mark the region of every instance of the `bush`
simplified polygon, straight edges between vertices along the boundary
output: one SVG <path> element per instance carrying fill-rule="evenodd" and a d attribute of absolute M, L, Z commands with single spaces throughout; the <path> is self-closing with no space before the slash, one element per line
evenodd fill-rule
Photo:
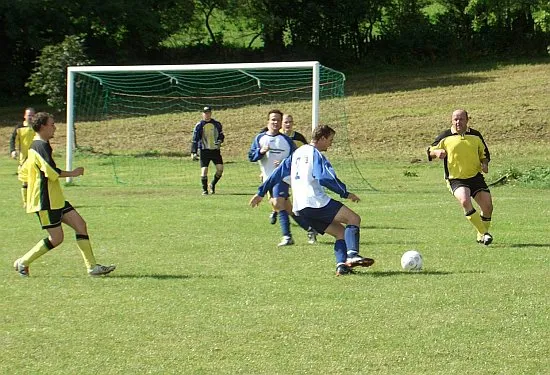
<path fill-rule="evenodd" d="M 65 107 L 66 101 L 66 71 L 68 66 L 79 66 L 92 64 L 92 60 L 87 57 L 84 51 L 84 37 L 72 35 L 73 36 L 66 36 L 63 42 L 55 45 L 49 45 L 43 48 L 40 55 L 35 62 L 36 65 L 25 86 L 30 89 L 30 95 L 42 95 L 46 96 L 48 105 L 59 111 Z"/>
<path fill-rule="evenodd" d="M 539 188 L 550 188 L 550 167 L 536 166 L 523 172 L 513 167 L 507 169 L 497 174 L 497 180 L 491 184 L 491 186 L 508 183 Z"/>

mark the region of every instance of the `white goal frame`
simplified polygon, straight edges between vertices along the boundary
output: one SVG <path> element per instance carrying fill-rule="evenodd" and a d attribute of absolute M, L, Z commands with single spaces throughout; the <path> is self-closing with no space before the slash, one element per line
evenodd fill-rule
<path fill-rule="evenodd" d="M 66 118 L 67 131 L 66 138 L 66 170 L 72 171 L 75 145 L 74 111 L 75 76 L 79 73 L 110 72 L 144 72 L 148 71 L 159 72 L 182 71 L 220 70 L 233 69 L 267 69 L 290 68 L 310 68 L 312 71 L 312 130 L 317 126 L 319 119 L 320 68 L 320 63 L 317 61 L 305 61 L 301 62 L 284 62 L 250 63 L 210 64 L 170 65 L 147 65 L 125 66 L 72 66 L 67 68 L 67 95 Z M 71 178 L 67 176 L 66 181 L 70 182 Z"/>

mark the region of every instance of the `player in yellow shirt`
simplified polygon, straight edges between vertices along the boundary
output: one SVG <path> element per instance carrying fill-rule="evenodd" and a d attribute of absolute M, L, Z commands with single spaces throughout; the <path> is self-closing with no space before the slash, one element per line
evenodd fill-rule
<path fill-rule="evenodd" d="M 27 107 L 24 112 L 24 119 L 23 123 L 16 126 L 10 138 L 10 156 L 14 159 L 19 159 L 18 172 L 27 158 L 29 148 L 33 140 L 35 133 L 30 124 L 36 111 L 31 107 Z M 21 193 L 23 204 L 25 204 L 27 187 L 27 182 L 22 182 Z"/>
<path fill-rule="evenodd" d="M 481 172 L 488 173 L 488 164 L 490 160 L 490 154 L 487 146 L 480 132 L 468 127 L 469 118 L 467 112 L 461 108 L 452 113 L 452 127 L 438 135 L 433 143 L 427 150 L 428 160 L 443 159 L 445 177 L 449 189 L 462 206 L 465 216 L 475 228 L 477 232 L 477 242 L 487 245 L 492 244 L 493 238 L 489 231 L 493 209 L 492 196 Z M 477 212 L 472 203 L 472 197 L 480 208 L 481 213 Z"/>
<path fill-rule="evenodd" d="M 282 126 L 280 131 L 292 139 L 298 149 L 302 145 L 309 143 L 304 136 L 304 135 L 294 130 L 293 129 L 294 123 L 292 115 L 288 114 L 284 114 L 283 119 Z"/>
<path fill-rule="evenodd" d="M 49 236 L 41 240 L 23 256 L 14 262 L 14 268 L 23 277 L 29 276 L 29 265 L 38 258 L 61 244 L 64 238 L 62 222 L 74 229 L 78 246 L 82 254 L 89 276 L 97 276 L 107 274 L 113 271 L 116 265 L 104 266 L 96 263 L 90 242 L 86 223 L 76 210 L 65 198 L 62 191 L 59 178 L 66 177 L 76 177 L 84 174 L 84 170 L 81 166 L 71 171 L 64 171 L 58 168 L 52 156 L 52 150 L 49 140 L 53 138 L 56 129 L 53 116 L 44 112 L 39 112 L 33 118 L 32 127 L 36 135 L 28 151 L 28 158 L 20 169 L 19 177 L 21 181 L 29 183 L 26 198 L 26 209 L 28 213 L 36 213 L 43 229 L 47 231 Z"/>

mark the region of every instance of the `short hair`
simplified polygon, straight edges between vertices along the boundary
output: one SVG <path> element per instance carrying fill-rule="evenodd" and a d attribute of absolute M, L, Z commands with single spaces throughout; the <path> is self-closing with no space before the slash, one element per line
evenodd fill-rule
<path fill-rule="evenodd" d="M 456 112 L 463 112 L 468 120 L 469 118 L 469 116 L 467 111 L 463 109 L 459 108 L 455 110 L 454 109 L 453 114 Z"/>
<path fill-rule="evenodd" d="M 53 115 L 49 113 L 45 112 L 39 112 L 35 114 L 31 123 L 32 124 L 32 128 L 35 132 L 39 132 L 42 126 L 45 126 L 47 123 L 49 118 L 53 118 Z"/>
<path fill-rule="evenodd" d="M 337 132 L 328 125 L 318 125 L 314 130 L 312 136 L 312 140 L 317 141 L 324 137 L 327 138 L 332 135 L 333 135 Z"/>
<path fill-rule="evenodd" d="M 276 113 L 274 114 L 279 114 L 281 117 L 282 120 L 283 114 L 279 109 L 273 109 L 269 111 L 267 117 L 269 119 L 271 114 Z"/>

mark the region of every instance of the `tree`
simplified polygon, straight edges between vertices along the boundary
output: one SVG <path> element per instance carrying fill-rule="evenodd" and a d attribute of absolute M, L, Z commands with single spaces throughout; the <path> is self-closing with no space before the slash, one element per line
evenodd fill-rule
<path fill-rule="evenodd" d="M 66 73 L 67 67 L 72 66 L 89 65 L 93 62 L 86 55 L 84 51 L 84 40 L 82 36 L 67 36 L 63 42 L 55 45 L 45 46 L 36 61 L 36 65 L 26 85 L 30 90 L 30 95 L 45 95 L 47 98 L 47 104 L 60 112 L 65 106 L 66 102 Z"/>

